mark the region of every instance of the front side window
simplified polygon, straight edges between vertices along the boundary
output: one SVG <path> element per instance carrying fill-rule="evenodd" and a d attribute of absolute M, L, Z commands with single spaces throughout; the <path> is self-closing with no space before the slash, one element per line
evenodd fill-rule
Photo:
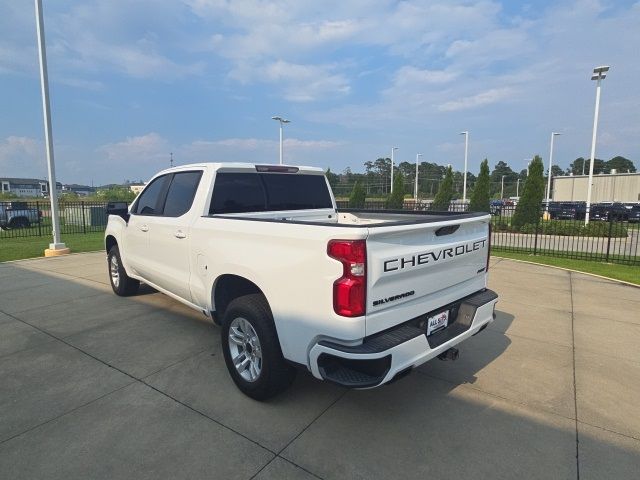
<path fill-rule="evenodd" d="M 174 174 L 173 178 L 169 187 L 163 213 L 164 216 L 175 217 L 181 216 L 190 209 L 194 199 L 196 191 L 202 175 L 202 171 L 196 171 L 192 172 L 182 172 Z"/>
<path fill-rule="evenodd" d="M 132 213 L 140 215 L 157 215 L 158 204 L 160 199 L 160 195 L 163 193 L 167 179 L 168 179 L 167 175 L 164 175 L 155 179 L 147 186 L 138 199 Z"/>

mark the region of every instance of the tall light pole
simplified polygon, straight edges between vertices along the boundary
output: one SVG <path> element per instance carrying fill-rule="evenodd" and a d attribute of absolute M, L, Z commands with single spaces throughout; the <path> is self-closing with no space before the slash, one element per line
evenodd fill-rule
<path fill-rule="evenodd" d="M 278 121 L 280 125 L 279 126 L 279 164 L 282 165 L 283 163 L 283 124 L 290 123 L 290 120 L 285 119 L 279 116 L 273 116 L 272 119 Z"/>
<path fill-rule="evenodd" d="M 596 96 L 593 129 L 591 150 L 589 172 L 585 221 L 585 225 L 589 224 L 591 197 L 595 154 L 598 121 L 601 85 L 601 81 L 606 78 L 606 73 L 610 67 L 608 66 L 601 66 L 594 68 L 591 80 L 596 80 Z"/>
<path fill-rule="evenodd" d="M 550 148 L 548 178 L 547 184 L 546 195 L 546 210 L 548 213 L 550 198 L 550 189 L 552 172 L 553 160 L 553 156 L 554 140 L 555 136 L 561 135 L 561 133 L 551 132 Z"/>
<path fill-rule="evenodd" d="M 48 167 L 49 185 L 49 193 L 51 208 L 52 229 L 53 241 L 45 251 L 45 256 L 56 256 L 71 252 L 60 239 L 60 228 L 59 213 L 57 195 L 57 185 L 55 173 L 55 166 L 53 144 L 50 108 L 46 51 L 43 14 L 41 0 L 35 0 L 35 7 L 38 43 L 41 85 L 43 111 L 46 149 Z"/>
<path fill-rule="evenodd" d="M 393 187 L 394 167 L 394 151 L 398 149 L 398 147 L 392 147 L 391 154 L 391 174 L 390 172 L 391 185 L 390 192 L 393 193 Z"/>
<path fill-rule="evenodd" d="M 464 162 L 463 185 L 463 204 L 466 203 L 466 184 L 467 180 L 468 160 L 468 149 L 469 131 L 464 131 L 459 133 L 461 135 L 465 135 L 465 151 Z"/>
<path fill-rule="evenodd" d="M 418 192 L 418 182 L 419 162 L 419 158 L 423 155 L 417 152 L 416 157 L 416 167 L 415 180 L 415 184 L 414 197 L 417 204 Z"/>
<path fill-rule="evenodd" d="M 517 182 L 516 197 L 520 198 L 519 197 L 519 191 L 520 177 L 519 179 L 518 177 Z"/>
<path fill-rule="evenodd" d="M 502 175 L 501 178 L 501 200 L 504 199 L 504 179 L 506 175 Z"/>

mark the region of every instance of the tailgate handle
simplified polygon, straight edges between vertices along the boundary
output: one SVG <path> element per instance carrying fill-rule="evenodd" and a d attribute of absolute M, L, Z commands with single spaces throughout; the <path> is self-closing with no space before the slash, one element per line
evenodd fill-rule
<path fill-rule="evenodd" d="M 445 226 L 440 228 L 435 232 L 436 236 L 440 236 L 452 234 L 459 229 L 460 225 L 448 225 L 450 226 Z"/>

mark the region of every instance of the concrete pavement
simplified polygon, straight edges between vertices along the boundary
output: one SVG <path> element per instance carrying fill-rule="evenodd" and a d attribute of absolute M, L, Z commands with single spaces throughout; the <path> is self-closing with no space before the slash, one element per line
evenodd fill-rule
<path fill-rule="evenodd" d="M 461 346 L 458 362 L 429 362 L 393 385 L 366 391 L 348 391 L 301 374 L 288 392 L 268 403 L 254 402 L 238 392 L 226 372 L 220 347 L 219 330 L 201 315 L 146 287 L 134 298 L 118 298 L 110 292 L 103 252 L 0 264 L 0 478 L 236 478 L 241 479 L 386 478 L 637 478 L 640 467 L 640 348 L 640 289 L 580 274 L 499 259 L 492 260 L 490 286 L 500 294 L 496 323 Z"/>

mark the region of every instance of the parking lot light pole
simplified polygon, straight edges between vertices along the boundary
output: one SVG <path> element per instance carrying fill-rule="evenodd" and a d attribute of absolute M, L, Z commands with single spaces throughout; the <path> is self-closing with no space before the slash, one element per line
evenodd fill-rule
<path fill-rule="evenodd" d="M 419 163 L 419 158 L 423 155 L 417 152 L 416 157 L 416 167 L 415 180 L 415 184 L 414 197 L 417 204 L 418 194 L 418 183 Z"/>
<path fill-rule="evenodd" d="M 70 251 L 60 239 L 60 229 L 59 212 L 57 194 L 57 190 L 51 121 L 48 80 L 43 13 L 41 0 L 35 0 L 36 25 L 37 29 L 41 87 L 47 160 L 48 166 L 49 188 L 49 194 L 51 209 L 53 243 L 49 244 L 49 249 L 44 250 L 45 256 L 56 256 L 70 253 Z"/>
<path fill-rule="evenodd" d="M 549 210 L 550 196 L 551 174 L 553 162 L 553 156 L 554 140 L 555 136 L 561 135 L 561 133 L 552 132 L 551 135 L 550 148 L 548 177 L 546 193 L 546 212 L 548 213 Z"/>
<path fill-rule="evenodd" d="M 467 180 L 468 158 L 468 149 L 469 131 L 460 132 L 460 135 L 465 135 L 465 149 L 464 162 L 463 185 L 463 204 L 467 203 L 466 202 L 466 188 Z"/>
<path fill-rule="evenodd" d="M 273 116 L 272 119 L 278 121 L 279 121 L 279 164 L 282 165 L 283 163 L 283 124 L 290 123 L 290 120 L 285 119 L 279 116 Z"/>
<path fill-rule="evenodd" d="M 504 179 L 506 175 L 502 175 L 501 178 L 501 200 L 504 199 Z"/>
<path fill-rule="evenodd" d="M 394 167 L 394 151 L 398 149 L 398 147 L 392 147 L 391 154 L 391 169 L 390 176 L 391 182 L 390 193 L 393 193 L 393 187 Z"/>
<path fill-rule="evenodd" d="M 520 178 L 517 179 L 517 183 L 516 198 L 517 196 L 519 200 L 519 190 Z"/>
<path fill-rule="evenodd" d="M 588 186 L 585 219 L 585 225 L 588 225 L 590 216 L 590 211 L 593 175 L 595 155 L 596 141 L 598 121 L 601 85 L 601 81 L 606 78 L 606 73 L 610 67 L 608 66 L 595 67 L 591 79 L 596 81 L 596 96 L 594 118 L 592 140 L 590 160 Z"/>

